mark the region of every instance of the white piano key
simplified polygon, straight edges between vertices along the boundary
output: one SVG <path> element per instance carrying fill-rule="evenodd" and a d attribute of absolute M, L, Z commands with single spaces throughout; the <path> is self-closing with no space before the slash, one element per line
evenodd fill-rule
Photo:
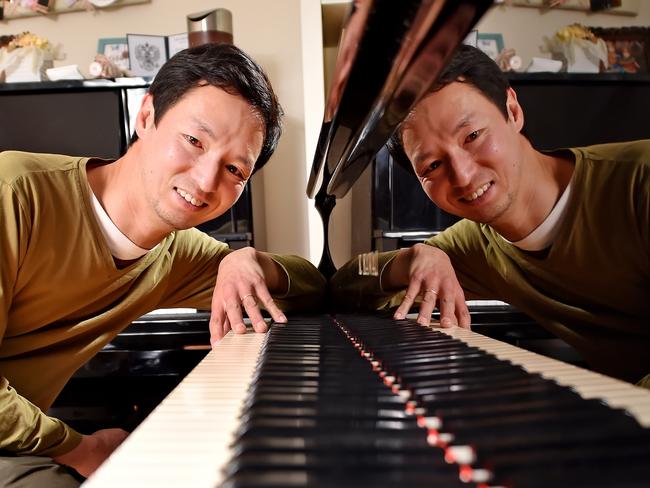
<path fill-rule="evenodd" d="M 95 473 L 84 483 L 83 487 L 94 488 L 128 486 L 160 488 L 185 486 L 200 487 L 214 487 L 222 482 L 222 466 L 228 460 L 233 435 L 238 426 L 238 418 L 266 335 L 250 333 L 243 335 L 228 334 L 222 341 L 145 420 Z"/>

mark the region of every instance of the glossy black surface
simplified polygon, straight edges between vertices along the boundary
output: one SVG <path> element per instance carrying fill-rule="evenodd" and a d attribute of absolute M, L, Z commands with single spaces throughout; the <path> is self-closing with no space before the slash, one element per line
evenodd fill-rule
<path fill-rule="evenodd" d="M 329 252 L 328 232 L 329 218 L 337 198 L 343 197 L 414 105 L 423 95 L 466 35 L 491 4 L 491 0 L 403 0 L 398 2 L 375 0 L 360 0 L 354 3 L 343 30 L 335 68 L 307 188 L 308 195 L 316 198 L 316 206 L 323 219 L 325 248 L 318 269 L 328 278 L 336 271 Z"/>
<path fill-rule="evenodd" d="M 650 75 L 547 73 L 508 73 L 508 78 L 523 109 L 525 118 L 524 132 L 536 149 L 543 150 L 650 138 L 650 125 L 646 122 L 650 110 Z M 427 198 L 413 172 L 394 163 L 384 147 L 377 155 L 373 169 L 372 223 L 373 227 L 373 246 L 379 250 L 389 250 L 408 246 L 444 229 L 458 220 L 437 207 Z"/>

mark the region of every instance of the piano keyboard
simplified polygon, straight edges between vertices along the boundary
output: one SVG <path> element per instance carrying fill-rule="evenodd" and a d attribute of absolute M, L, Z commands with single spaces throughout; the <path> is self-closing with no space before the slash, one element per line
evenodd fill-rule
<path fill-rule="evenodd" d="M 543 357 L 466 330 L 424 328 L 410 320 L 397 322 L 377 316 L 337 316 L 335 323 L 325 316 L 291 320 L 289 324 L 275 324 L 268 335 L 248 334 L 240 337 L 230 333 L 138 428 L 83 486 L 193 487 L 384 486 L 533 486 L 647 486 L 647 473 L 643 473 L 650 450 L 650 391 Z"/>
<path fill-rule="evenodd" d="M 262 345 L 268 335 L 249 333 L 241 336 L 230 333 L 222 340 L 217 350 L 210 351 L 202 361 L 142 423 L 83 486 L 92 487 L 217 487 L 222 481 L 221 464 L 229 457 L 230 443 L 247 389 L 254 372 Z"/>

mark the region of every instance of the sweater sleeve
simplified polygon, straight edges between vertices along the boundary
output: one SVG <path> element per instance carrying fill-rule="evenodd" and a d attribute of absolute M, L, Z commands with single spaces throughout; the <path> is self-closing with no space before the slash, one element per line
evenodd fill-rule
<path fill-rule="evenodd" d="M 469 298 L 493 298 L 486 272 L 486 253 L 489 246 L 481 230 L 480 225 L 463 219 L 453 226 L 426 241 L 425 244 L 437 247 L 448 254 L 461 285 Z M 402 302 L 405 291 L 386 291 L 381 288 L 382 275 L 387 266 L 399 251 L 391 251 L 378 254 L 380 274 L 378 277 L 358 275 L 358 257 L 353 258 L 336 272 L 330 281 L 330 292 L 337 310 L 377 310 L 396 307 Z"/>
<path fill-rule="evenodd" d="M 277 305 L 285 312 L 314 312 L 323 310 L 325 306 L 326 280 L 316 267 L 307 260 L 301 257 L 292 255 L 282 255 L 272 254 L 271 258 L 282 267 L 287 276 L 289 284 L 287 292 L 282 295 L 278 295 L 273 297 Z"/>
<path fill-rule="evenodd" d="M 35 454 L 52 456 L 68 452 L 81 442 L 81 435 L 59 420 L 47 416 L 41 410 L 19 394 L 10 385 L 8 379 L 4 377 L 0 362 L 0 450 L 19 455 Z M 6 334 L 9 326 L 9 317 L 18 270 L 25 254 L 31 223 L 17 196 L 11 187 L 4 182 L 0 182 L 0 345 Z"/>
<path fill-rule="evenodd" d="M 445 252 L 449 257 L 459 282 L 468 299 L 487 299 L 500 298 L 495 293 L 491 280 L 493 275 L 491 264 L 492 245 L 486 237 L 481 224 L 464 219 L 429 239 L 424 243 L 438 248 Z"/>
<path fill-rule="evenodd" d="M 60 420 L 47 416 L 37 407 L 17 393 L 10 385 L 6 378 L 0 376 L 0 430 L 0 450 L 19 455 L 32 455 L 55 456 L 69 452 L 81 442 L 82 436 Z"/>
<path fill-rule="evenodd" d="M 161 306 L 166 307 L 188 306 L 209 310 L 220 261 L 232 251 L 226 245 L 194 229 L 177 233 L 171 256 L 173 264 L 168 291 Z M 272 296 L 279 307 L 285 311 L 308 311 L 322 309 L 326 283 L 321 273 L 308 261 L 298 256 L 280 255 L 272 254 L 271 258 L 282 267 L 288 278 L 289 288 L 285 294 Z"/>
<path fill-rule="evenodd" d="M 353 258 L 344 265 L 332 276 L 329 286 L 332 299 L 336 310 L 342 311 L 367 310 L 376 310 L 394 306 L 399 304 L 399 298 L 404 292 L 386 291 L 381 288 L 381 278 L 388 263 L 393 260 L 399 251 L 391 251 L 378 254 L 378 260 L 379 276 L 359 276 L 358 271 L 358 257 Z"/>

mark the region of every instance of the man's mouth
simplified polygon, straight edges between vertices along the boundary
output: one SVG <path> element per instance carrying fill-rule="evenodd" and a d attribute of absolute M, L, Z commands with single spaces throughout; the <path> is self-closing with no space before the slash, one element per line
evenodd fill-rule
<path fill-rule="evenodd" d="M 460 199 L 469 202 L 473 202 L 479 198 L 492 186 L 493 182 L 491 181 L 486 183 L 469 194 L 462 197 Z"/>
<path fill-rule="evenodd" d="M 175 188 L 176 192 L 189 203 L 196 207 L 201 207 L 206 205 L 206 203 L 200 200 L 195 197 L 190 193 L 180 188 L 176 187 Z"/>

